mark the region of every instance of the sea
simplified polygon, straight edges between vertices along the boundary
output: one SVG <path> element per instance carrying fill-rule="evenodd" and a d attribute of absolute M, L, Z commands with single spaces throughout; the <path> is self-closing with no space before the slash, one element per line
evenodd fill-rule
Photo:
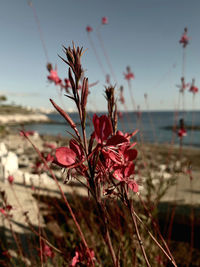
<path fill-rule="evenodd" d="M 141 113 L 131 112 L 122 112 L 118 120 L 118 129 L 125 133 L 126 132 L 130 133 L 138 129 L 138 133 L 136 135 L 136 140 L 149 143 L 168 144 L 172 144 L 179 145 L 180 141 L 177 135 L 177 131 L 179 127 L 180 119 L 184 119 L 184 122 L 186 129 L 188 125 L 187 136 L 183 137 L 182 142 L 184 146 L 190 146 L 200 148 L 200 111 L 187 111 L 183 112 L 163 111 L 146 111 Z M 70 137 L 70 133 L 74 134 L 71 128 L 63 118 L 60 114 L 51 113 L 47 116 L 52 120 L 52 123 L 37 123 L 26 125 L 25 128 L 27 130 L 31 130 L 36 131 L 40 134 L 45 135 L 43 134 L 53 135 L 55 136 L 60 135 L 64 137 Z M 93 127 L 92 120 L 94 113 L 88 112 L 87 116 L 86 131 L 88 138 L 89 138 L 94 129 Z M 72 120 L 76 123 L 78 130 L 81 130 L 80 126 L 80 122 L 79 118 L 78 113 L 69 113 Z M 99 116 L 107 113 L 100 112 L 96 114 Z"/>

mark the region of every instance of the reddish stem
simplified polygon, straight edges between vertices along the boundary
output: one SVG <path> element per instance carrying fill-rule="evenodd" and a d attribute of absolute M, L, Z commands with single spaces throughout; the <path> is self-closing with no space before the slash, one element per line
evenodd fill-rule
<path fill-rule="evenodd" d="M 39 150 L 32 142 L 27 135 L 23 132 L 24 135 L 31 144 L 38 155 L 43 162 L 46 168 L 47 169 L 48 169 L 58 188 L 61 193 L 63 199 L 67 207 L 68 208 L 74 222 L 76 226 L 83 243 L 86 248 L 88 254 L 90 258 L 93 267 L 94 265 L 93 258 L 91 254 L 91 252 L 89 248 L 83 233 L 78 222 L 72 209 L 61 187 L 58 181 L 50 167 L 48 165 L 46 161 Z"/>

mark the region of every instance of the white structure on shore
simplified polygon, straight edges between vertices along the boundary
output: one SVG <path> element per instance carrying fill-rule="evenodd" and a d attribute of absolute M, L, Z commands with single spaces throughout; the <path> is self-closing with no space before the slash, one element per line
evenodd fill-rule
<path fill-rule="evenodd" d="M 0 181 L 5 181 L 7 180 L 9 175 L 14 175 L 17 170 L 18 170 L 19 166 L 18 162 L 18 158 L 16 154 L 14 152 L 8 151 L 4 143 L 2 141 L 0 144 Z"/>

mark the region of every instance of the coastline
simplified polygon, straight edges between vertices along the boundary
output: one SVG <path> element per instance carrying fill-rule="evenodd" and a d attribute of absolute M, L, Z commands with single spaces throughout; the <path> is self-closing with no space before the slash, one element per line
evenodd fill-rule
<path fill-rule="evenodd" d="M 18 114 L 0 115 L 0 123 L 3 125 L 13 125 L 23 123 L 42 122 L 48 122 L 52 121 L 48 118 L 48 116 L 44 114 L 40 114 L 34 113 L 36 114 Z"/>
<path fill-rule="evenodd" d="M 177 172 L 185 173 L 190 165 L 192 170 L 200 175 L 200 167 L 199 163 L 200 153 L 200 148 L 196 147 L 183 146 L 180 150 L 180 147 L 176 145 L 165 144 L 151 143 L 137 143 L 135 148 L 138 152 L 138 156 L 136 162 L 136 172 L 138 171 L 137 168 L 141 168 L 142 174 L 145 170 L 144 166 L 140 167 L 145 163 L 148 167 L 150 171 L 155 171 L 161 168 L 166 170 L 172 168 L 169 166 L 176 165 L 182 165 L 178 168 Z M 15 153 L 19 156 L 22 154 L 24 157 L 29 158 L 29 154 L 31 154 L 31 161 L 38 156 L 32 147 L 32 145 L 22 136 L 21 136 L 19 130 L 18 133 L 9 130 L 9 126 L 5 133 L 4 131 L 0 132 L 0 143 L 4 143 L 8 151 L 11 151 Z M 37 148 L 41 151 L 51 152 L 51 150 L 47 144 L 52 144 L 54 148 L 62 146 L 67 146 L 69 141 L 69 137 L 57 136 L 48 134 L 40 135 L 36 132 L 32 132 L 29 137 Z M 54 150 L 52 150 L 52 151 L 54 155 Z M 32 171 L 31 169 L 28 171 Z"/>

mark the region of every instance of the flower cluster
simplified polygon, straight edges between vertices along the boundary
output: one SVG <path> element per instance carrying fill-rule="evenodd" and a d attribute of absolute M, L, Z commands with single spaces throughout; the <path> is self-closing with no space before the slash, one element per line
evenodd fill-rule
<path fill-rule="evenodd" d="M 99 117 L 95 114 L 93 118 L 94 130 L 95 128 L 93 135 L 98 143 L 98 145 L 94 149 L 94 151 L 99 153 L 98 161 L 96 162 L 97 172 L 97 176 L 101 181 L 111 183 L 113 184 L 113 178 L 128 185 L 130 189 L 137 193 L 138 187 L 136 183 L 133 179 L 134 171 L 134 165 L 133 161 L 137 155 L 137 151 L 134 149 L 132 149 L 135 144 L 130 144 L 130 139 L 131 135 L 127 134 L 123 135 L 123 133 L 119 131 L 115 134 L 112 135 L 112 128 L 108 117 L 104 115 Z M 94 153 L 96 158 L 96 153 Z"/>
<path fill-rule="evenodd" d="M 130 192 L 138 193 L 138 185 L 134 178 L 135 168 L 135 161 L 137 157 L 137 151 L 135 148 L 136 143 L 132 141 L 132 137 L 136 134 L 137 130 L 131 133 L 123 133 L 117 130 L 117 125 L 118 115 L 115 94 L 115 88 L 109 84 L 105 89 L 105 97 L 107 101 L 108 114 L 99 116 L 94 114 L 92 120 L 94 130 L 88 139 L 86 135 L 86 125 L 87 111 L 86 109 L 89 91 L 88 79 L 83 77 L 83 70 L 81 64 L 82 48 L 73 46 L 73 48 L 64 48 L 67 59 L 62 58 L 65 63 L 69 66 L 68 77 L 71 87 L 71 92 L 65 95 L 75 103 L 80 119 L 81 131 L 79 131 L 71 117 L 52 100 L 50 100 L 53 105 L 71 127 L 74 132 L 68 145 L 56 148 L 54 163 L 66 169 L 66 178 L 74 178 L 87 188 L 89 196 L 93 198 L 98 216 L 99 231 L 112 258 L 113 266 L 119 266 L 120 262 L 118 258 L 120 250 L 116 256 L 110 233 L 110 225 L 112 224 L 107 203 L 104 197 L 117 197 L 130 213 L 131 220 L 134 226 L 138 242 L 141 249 L 147 266 L 150 266 L 143 244 L 137 223 L 136 214 L 132 199 L 130 199 Z M 77 226 L 83 243 L 83 249 L 76 249 L 70 266 L 75 266 L 85 264 L 88 266 L 95 266 L 95 261 L 99 261 L 94 256 L 94 251 L 89 248 L 81 231 L 80 227 Z M 125 78 L 129 81 L 135 77 L 128 66 Z M 123 88 L 121 88 L 121 103 L 124 103 L 123 94 Z M 102 21 L 103 25 L 107 23 L 107 20 Z M 79 82 L 83 82 L 79 90 Z M 75 224 L 78 225 L 77 219 L 74 219 Z M 162 248 L 158 242 L 154 240 L 160 248 Z M 173 262 L 172 256 L 167 257 Z M 73 218 L 75 218 L 71 209 L 70 210 Z M 69 205 L 65 199 L 67 207 Z"/>
<path fill-rule="evenodd" d="M 90 149 L 90 153 L 87 155 L 89 159 L 89 163 L 90 169 L 94 175 L 93 179 L 103 184 L 114 185 L 114 180 L 118 180 L 120 182 L 126 183 L 130 189 L 137 193 L 138 187 L 134 179 L 134 165 L 133 161 L 137 155 L 137 151 L 134 149 L 135 143 L 131 144 L 130 139 L 135 133 L 131 134 L 124 134 L 118 130 L 116 134 L 112 134 L 112 127 L 111 122 L 107 116 L 103 115 L 99 117 L 94 113 L 93 119 L 94 131 L 90 139 L 90 146 L 95 140 L 97 144 Z M 69 169 L 75 169 L 78 174 L 83 175 L 89 180 L 90 176 L 88 172 L 89 170 L 87 164 L 85 164 L 86 158 L 84 151 L 83 146 L 74 139 L 70 139 L 69 147 L 61 147 L 56 149 L 56 160 L 58 164 Z"/>
<path fill-rule="evenodd" d="M 71 80 L 66 78 L 62 80 L 58 75 L 57 73 L 57 69 L 56 67 L 54 71 L 51 63 L 48 63 L 47 66 L 48 71 L 49 69 L 50 75 L 47 76 L 47 79 L 51 82 L 52 82 L 57 86 L 59 86 L 61 91 L 64 89 L 66 93 L 71 94 L 70 89 L 72 89 L 72 86 L 70 81 Z M 89 85 L 89 87 L 91 87 L 95 86 L 98 82 L 98 81 Z M 82 87 L 82 86 L 81 82 L 79 82 L 78 87 L 79 91 Z"/>
<path fill-rule="evenodd" d="M 64 79 L 62 82 L 62 80 L 58 75 L 57 71 L 57 67 L 56 66 L 54 70 L 51 63 L 48 63 L 47 66 L 47 70 L 49 71 L 50 75 L 47 76 L 47 78 L 50 82 L 55 84 L 55 85 L 60 87 L 61 91 L 62 90 L 64 89 L 67 93 L 69 92 L 69 88 L 71 88 L 71 84 L 69 80 L 70 79 Z"/>
<path fill-rule="evenodd" d="M 101 23 L 103 25 L 109 24 L 108 23 L 108 18 L 104 16 L 103 18 L 102 16 Z M 93 28 L 92 27 L 88 25 L 86 28 L 86 31 L 89 33 L 93 31 Z"/>
<path fill-rule="evenodd" d="M 69 178 L 72 174 L 85 177 L 89 188 L 90 192 L 101 197 L 99 192 L 106 193 L 111 186 L 118 191 L 120 186 L 124 187 L 125 186 L 135 192 L 138 192 L 138 186 L 134 179 L 134 161 L 137 156 L 137 151 L 134 149 L 135 143 L 131 143 L 131 138 L 136 132 L 129 134 L 124 134 L 117 130 L 117 110 L 114 92 L 114 87 L 110 86 L 106 88 L 105 95 L 108 105 L 108 115 L 98 116 L 94 113 L 93 122 L 94 130 L 88 142 L 86 136 L 85 130 L 86 108 L 88 93 L 88 79 L 83 78 L 82 88 L 78 91 L 78 82 L 81 78 L 83 72 L 81 67 L 80 60 L 82 53 L 82 48 L 76 49 L 74 45 L 73 49 L 69 48 L 64 49 L 68 60 L 62 59 L 70 66 L 69 71 L 69 79 L 72 89 L 72 96 L 68 96 L 75 101 L 79 114 L 82 128 L 82 137 L 78 131 L 75 124 L 66 112 L 65 112 L 51 100 L 52 103 L 57 110 L 66 120 L 74 131 L 77 137 L 71 139 L 68 146 L 57 148 L 55 152 L 55 162 L 62 167 L 67 168 L 67 178 Z"/>

